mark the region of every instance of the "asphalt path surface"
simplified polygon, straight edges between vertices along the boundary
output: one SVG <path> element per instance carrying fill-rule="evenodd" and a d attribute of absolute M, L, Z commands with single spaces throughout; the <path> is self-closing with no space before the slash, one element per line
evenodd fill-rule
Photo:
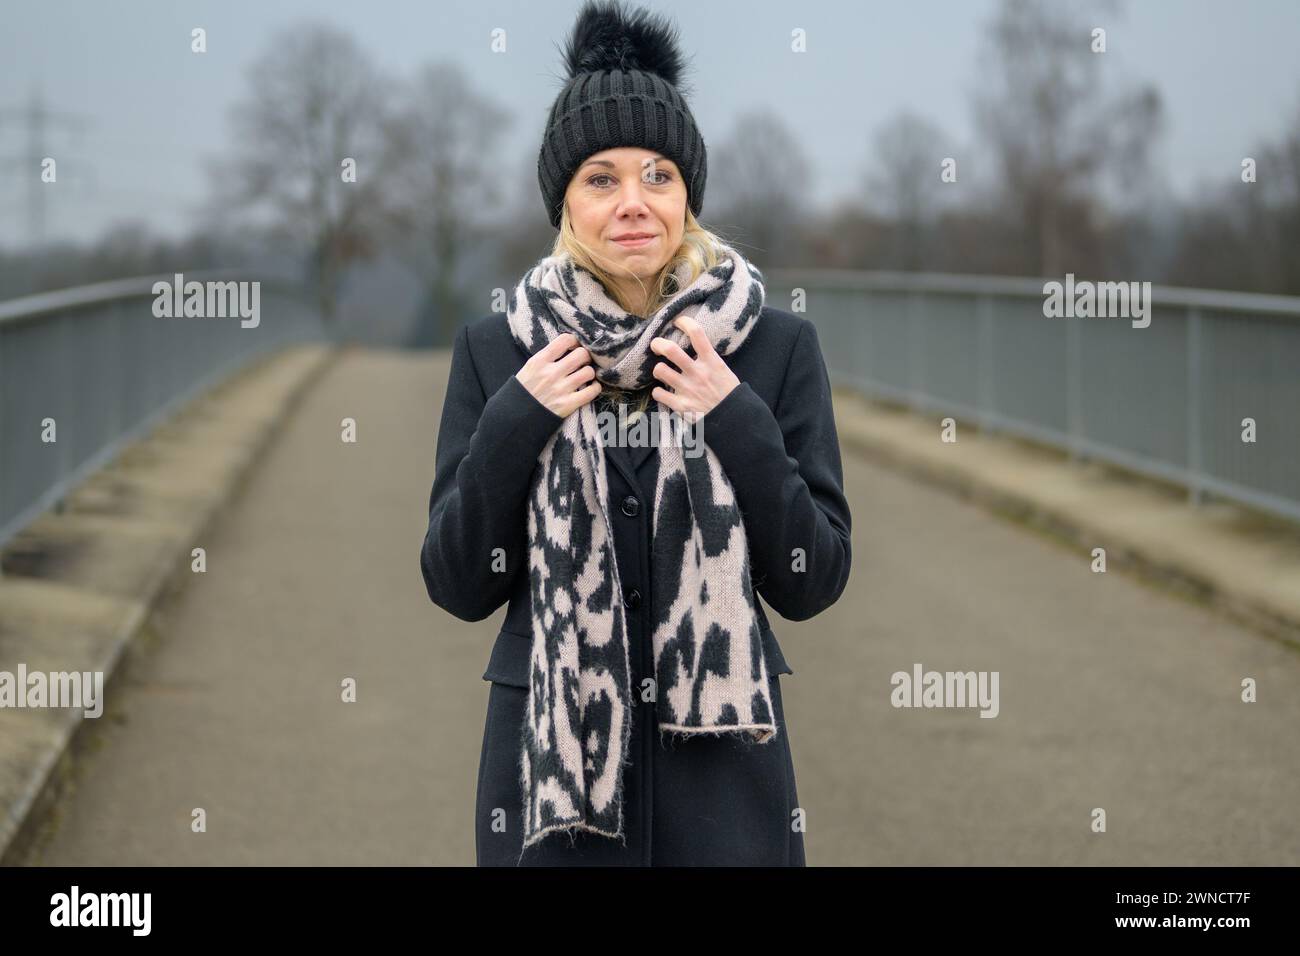
<path fill-rule="evenodd" d="M 1119 572 L 1093 573 L 1087 556 L 845 451 L 844 466 L 853 517 L 854 573 L 840 602 L 809 622 L 770 617 L 794 674 L 782 677 L 790 743 L 806 819 L 808 865 L 1300 865 L 1300 653 Z M 108 688 L 109 708 L 37 863 L 95 865 L 474 864 L 472 811 L 488 688 L 481 678 L 504 608 L 486 622 L 461 623 L 429 602 L 418 566 L 449 354 L 352 350 L 311 388 L 205 541 L 208 567 L 166 597 L 125 680 Z M 922 671 L 998 673 L 997 716 L 981 718 L 980 707 L 894 707 L 892 674 Z M 357 420 L 357 443 L 339 440 L 344 417 Z M 1243 678 L 1257 681 L 1258 701 L 1241 701 Z M 355 681 L 356 702 L 343 700 L 348 680 Z"/>

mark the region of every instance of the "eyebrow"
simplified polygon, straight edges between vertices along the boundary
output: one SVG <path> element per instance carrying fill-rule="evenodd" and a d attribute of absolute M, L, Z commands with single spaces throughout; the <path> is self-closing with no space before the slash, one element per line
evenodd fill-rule
<path fill-rule="evenodd" d="M 612 169 L 615 165 L 612 161 L 604 160 L 590 160 L 580 168 L 584 168 L 589 165 L 601 165 Z M 664 161 L 672 164 L 672 160 L 665 157 L 656 154 L 649 158 L 653 161 Z"/>

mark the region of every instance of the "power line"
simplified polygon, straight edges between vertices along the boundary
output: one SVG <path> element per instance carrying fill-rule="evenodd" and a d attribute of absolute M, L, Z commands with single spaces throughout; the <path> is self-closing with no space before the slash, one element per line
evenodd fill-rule
<path fill-rule="evenodd" d="M 49 154 L 46 147 L 47 125 L 57 124 L 80 131 L 88 124 L 84 115 L 46 107 L 40 87 L 34 86 L 27 107 L 0 110 L 0 124 L 21 125 L 26 135 L 26 150 L 23 156 L 25 174 L 20 180 L 26 183 L 27 226 L 29 241 L 38 247 L 45 242 L 47 216 L 47 200 L 46 185 L 37 174 L 43 160 Z"/>

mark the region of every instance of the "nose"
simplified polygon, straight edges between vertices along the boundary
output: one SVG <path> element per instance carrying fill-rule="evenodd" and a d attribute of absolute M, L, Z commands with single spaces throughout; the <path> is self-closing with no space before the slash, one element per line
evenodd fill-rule
<path fill-rule="evenodd" d="M 619 217 L 638 216 L 649 212 L 644 200 L 644 186 L 639 177 L 625 177 L 620 192 L 617 214 Z"/>

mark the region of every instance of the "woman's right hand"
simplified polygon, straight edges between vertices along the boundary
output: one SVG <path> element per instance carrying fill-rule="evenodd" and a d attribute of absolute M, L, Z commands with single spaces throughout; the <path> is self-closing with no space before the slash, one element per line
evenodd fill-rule
<path fill-rule="evenodd" d="M 579 347 L 576 335 L 566 332 L 558 336 L 536 353 L 530 357 L 515 376 L 536 399 L 555 414 L 564 417 L 593 400 L 600 394 L 602 387 L 600 381 L 593 381 L 596 371 L 586 347 Z"/>

